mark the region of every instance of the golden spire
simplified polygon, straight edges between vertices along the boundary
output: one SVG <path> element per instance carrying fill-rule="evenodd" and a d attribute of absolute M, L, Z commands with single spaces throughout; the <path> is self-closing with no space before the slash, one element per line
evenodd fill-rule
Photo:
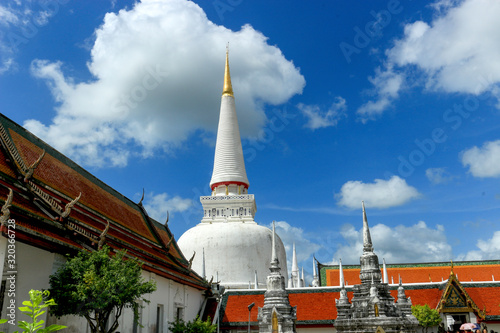
<path fill-rule="evenodd" d="M 227 95 L 230 96 L 234 97 L 233 92 L 230 75 L 228 57 L 228 45 L 226 48 L 226 62 L 225 66 L 224 83 L 222 95 L 223 96 Z"/>

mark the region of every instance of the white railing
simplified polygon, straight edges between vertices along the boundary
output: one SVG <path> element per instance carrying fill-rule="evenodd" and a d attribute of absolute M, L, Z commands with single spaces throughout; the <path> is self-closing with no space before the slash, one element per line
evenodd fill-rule
<path fill-rule="evenodd" d="M 206 201 L 204 200 L 221 201 L 240 200 L 250 200 L 254 198 L 254 195 L 252 194 L 248 194 L 250 195 L 238 195 L 218 196 L 202 196 L 201 195 L 200 200 Z"/>

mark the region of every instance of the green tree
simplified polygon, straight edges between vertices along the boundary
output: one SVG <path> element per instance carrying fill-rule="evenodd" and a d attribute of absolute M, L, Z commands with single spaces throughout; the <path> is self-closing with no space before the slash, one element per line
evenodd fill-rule
<path fill-rule="evenodd" d="M 169 323 L 169 329 L 171 333 L 212 333 L 216 331 L 216 325 L 212 325 L 209 317 L 206 321 L 202 321 L 198 316 L 194 321 L 190 322 L 191 321 L 185 322 L 182 320 L 175 321 Z"/>
<path fill-rule="evenodd" d="M 427 304 L 423 305 L 412 305 L 412 313 L 418 320 L 420 325 L 424 328 L 424 332 L 426 333 L 429 327 L 437 326 L 441 323 L 442 319 L 438 311 L 430 308 Z"/>
<path fill-rule="evenodd" d="M 118 319 L 121 315 L 124 308 L 134 308 L 135 320 L 138 320 L 138 301 L 142 299 L 142 295 L 153 292 L 156 288 L 155 282 L 145 282 L 141 277 L 141 265 L 136 259 L 124 259 L 125 251 L 121 251 L 113 256 L 108 255 L 110 249 L 105 245 L 101 250 L 92 252 L 82 251 L 75 257 L 68 260 L 55 274 L 50 277 L 50 293 L 58 305 L 50 307 L 50 312 L 58 317 L 66 315 L 75 315 L 85 317 L 90 326 L 92 333 L 114 333 L 118 327 Z M 106 330 L 109 318 L 113 319 Z"/>

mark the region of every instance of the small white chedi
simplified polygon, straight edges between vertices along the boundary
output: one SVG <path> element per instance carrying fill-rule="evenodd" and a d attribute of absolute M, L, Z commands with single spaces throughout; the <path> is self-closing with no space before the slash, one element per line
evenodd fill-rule
<path fill-rule="evenodd" d="M 200 197 L 204 212 L 201 223 L 186 231 L 178 240 L 178 244 L 185 256 L 189 258 L 195 253 L 192 263 L 192 268 L 199 274 L 209 280 L 213 277 L 227 288 L 246 289 L 250 285 L 254 288 L 265 288 L 270 266 L 268 255 L 272 250 L 272 231 L 268 228 L 259 225 L 253 220 L 257 209 L 254 194 L 248 194 L 249 184 L 246 173 L 233 92 L 230 78 L 228 52 L 226 52 L 226 60 L 223 91 L 222 96 L 213 171 L 210 185 L 213 195 Z M 286 254 L 282 241 L 277 236 L 276 241 L 276 253 L 281 265 L 281 273 L 287 277 Z"/>

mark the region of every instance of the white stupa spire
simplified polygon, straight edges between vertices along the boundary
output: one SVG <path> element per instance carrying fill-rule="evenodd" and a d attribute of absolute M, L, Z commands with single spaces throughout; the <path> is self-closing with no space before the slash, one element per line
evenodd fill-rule
<path fill-rule="evenodd" d="M 293 243 L 292 263 L 292 272 L 291 270 L 293 282 L 293 287 L 296 288 L 300 286 L 300 281 L 299 270 L 297 260 L 297 256 L 296 252 L 295 243 Z"/>
<path fill-rule="evenodd" d="M 345 285 L 344 280 L 344 276 L 343 272 L 342 263 L 341 259 L 339 259 L 339 283 L 341 287 L 344 287 Z"/>
<path fill-rule="evenodd" d="M 370 233 L 365 209 L 364 201 L 362 201 L 363 221 L 363 252 L 373 252 L 373 247 Z"/>
<path fill-rule="evenodd" d="M 205 251 L 203 247 L 202 256 L 202 275 L 203 279 L 206 279 L 206 275 L 205 260 Z"/>
<path fill-rule="evenodd" d="M 313 276 L 312 287 L 319 287 L 319 278 L 317 273 L 316 264 L 316 260 L 314 256 L 313 257 Z"/>
<path fill-rule="evenodd" d="M 313 256 L 313 278 L 316 277 L 317 277 L 317 273 L 315 261 L 315 259 Z"/>
<path fill-rule="evenodd" d="M 383 258 L 383 283 L 388 283 L 388 276 L 387 269 L 386 265 L 385 258 Z"/>
<path fill-rule="evenodd" d="M 258 279 L 257 270 L 255 270 L 255 274 L 254 281 L 255 279 L 254 284 L 254 289 L 258 289 Z"/>
<path fill-rule="evenodd" d="M 226 53 L 226 60 L 223 91 L 222 95 L 218 128 L 213 172 L 210 185 L 213 192 L 218 186 L 224 186 L 229 190 L 229 185 L 233 185 L 234 189 L 232 194 L 240 194 L 242 185 L 246 191 L 249 185 L 246 172 L 237 117 L 229 69 L 228 50 Z M 218 193 L 229 194 L 227 190 Z"/>

